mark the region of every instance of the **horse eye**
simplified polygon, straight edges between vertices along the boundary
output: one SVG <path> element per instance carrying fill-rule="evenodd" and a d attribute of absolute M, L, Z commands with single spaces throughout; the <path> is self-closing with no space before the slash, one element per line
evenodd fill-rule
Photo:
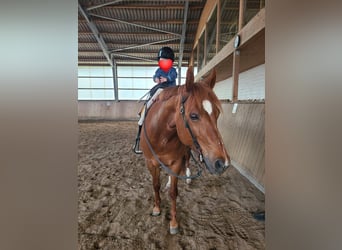
<path fill-rule="evenodd" d="M 190 119 L 194 121 L 200 120 L 199 119 L 199 118 L 198 114 L 194 113 L 190 113 Z"/>

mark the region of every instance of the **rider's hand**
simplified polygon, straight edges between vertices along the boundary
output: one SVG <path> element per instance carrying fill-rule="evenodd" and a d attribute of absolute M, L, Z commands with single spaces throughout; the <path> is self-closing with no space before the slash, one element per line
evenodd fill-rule
<path fill-rule="evenodd" d="M 160 79 L 159 83 L 162 83 L 167 81 L 167 78 L 163 77 L 160 77 Z"/>
<path fill-rule="evenodd" d="M 154 82 L 158 84 L 161 83 L 160 80 L 160 78 L 156 77 L 154 78 Z"/>

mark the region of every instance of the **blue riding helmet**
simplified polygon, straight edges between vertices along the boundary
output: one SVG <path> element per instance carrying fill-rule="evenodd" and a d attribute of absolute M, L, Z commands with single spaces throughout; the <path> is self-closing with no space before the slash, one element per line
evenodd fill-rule
<path fill-rule="evenodd" d="M 174 61 L 174 57 L 175 58 L 173 50 L 169 47 L 163 47 L 159 50 L 158 55 L 158 61 L 160 58 L 171 59 L 173 61 Z"/>

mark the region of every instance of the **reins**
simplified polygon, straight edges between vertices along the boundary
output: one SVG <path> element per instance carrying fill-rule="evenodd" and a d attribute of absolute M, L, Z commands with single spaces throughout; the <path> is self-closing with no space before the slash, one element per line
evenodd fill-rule
<path fill-rule="evenodd" d="M 161 161 L 153 149 L 153 148 L 147 136 L 146 128 L 144 124 L 143 124 L 146 141 L 147 144 L 154 157 L 163 169 L 169 174 L 178 178 L 183 179 L 193 179 L 197 178 L 202 175 L 201 174 L 202 172 L 202 168 L 200 167 L 200 163 L 196 160 L 191 151 L 190 149 L 190 151 L 192 159 L 194 160 L 198 169 L 198 171 L 196 175 L 188 176 L 181 176 L 176 174 Z M 185 118 L 185 111 L 184 104 L 189 96 L 184 97 L 183 95 L 182 97 L 181 106 L 180 111 L 182 115 L 185 125 L 185 126 L 189 131 L 196 148 L 200 154 L 200 160 L 201 162 L 203 158 L 202 151 L 199 144 L 190 127 L 186 119 Z M 145 111 L 146 109 L 144 120 L 145 121 L 147 113 L 146 107 L 146 103 L 145 105 Z"/>

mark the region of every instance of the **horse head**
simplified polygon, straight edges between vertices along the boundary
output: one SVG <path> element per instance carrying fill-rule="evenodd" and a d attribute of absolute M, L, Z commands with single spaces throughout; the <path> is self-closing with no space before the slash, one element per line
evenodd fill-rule
<path fill-rule="evenodd" d="M 216 81 L 216 71 L 214 70 L 204 79 L 194 83 L 194 76 L 192 67 L 189 67 L 187 73 L 186 82 L 179 101 L 180 111 L 176 122 L 178 135 L 182 143 L 190 147 L 202 155 L 206 166 L 209 172 L 213 174 L 221 174 L 230 166 L 230 158 L 226 150 L 220 133 L 217 126 L 217 120 L 222 109 L 221 104 L 219 100 L 213 91 Z"/>

